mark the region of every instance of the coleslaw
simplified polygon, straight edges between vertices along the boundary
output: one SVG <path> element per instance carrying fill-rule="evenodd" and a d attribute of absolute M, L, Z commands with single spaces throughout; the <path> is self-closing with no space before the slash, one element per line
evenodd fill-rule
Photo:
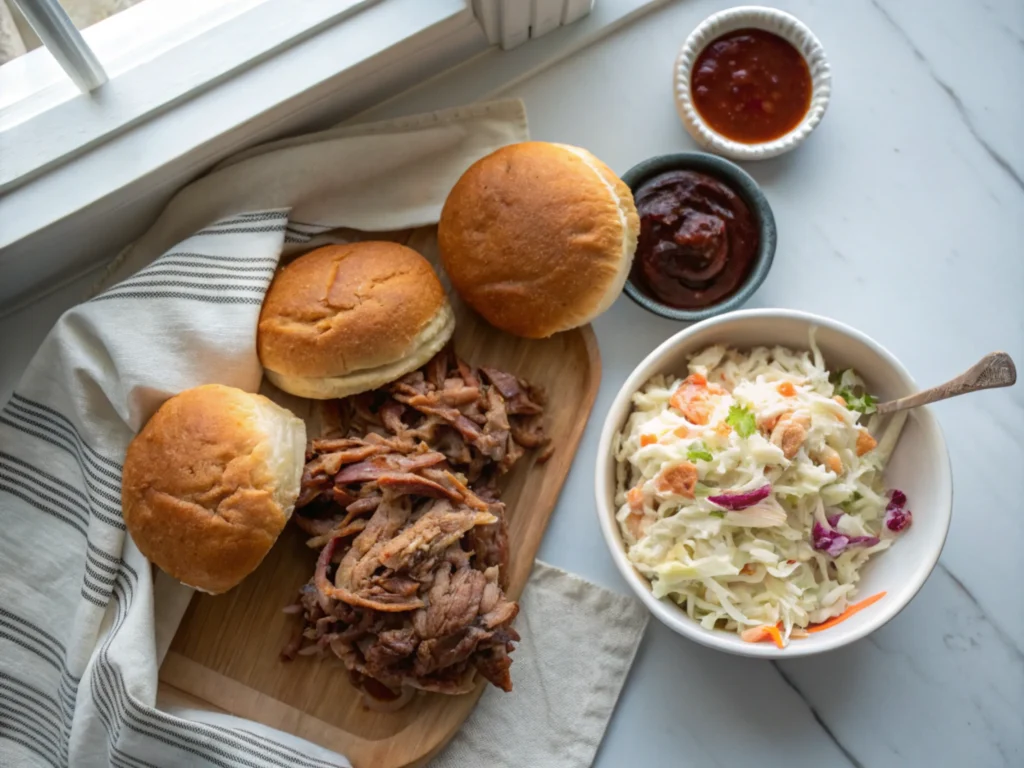
<path fill-rule="evenodd" d="M 883 472 L 905 422 L 905 411 L 886 418 L 873 414 L 875 402 L 852 369 L 831 376 L 811 333 L 809 351 L 761 347 L 744 352 L 722 346 L 712 346 L 691 357 L 686 378 L 656 376 L 633 396 L 633 411 L 613 443 L 617 464 L 616 515 L 631 563 L 650 580 L 655 597 L 673 599 L 701 626 L 737 632 L 750 641 L 773 640 L 781 647 L 825 621 L 831 626 L 852 610 L 861 568 L 874 555 L 887 549 L 912 520 L 903 493 L 884 489 Z"/>

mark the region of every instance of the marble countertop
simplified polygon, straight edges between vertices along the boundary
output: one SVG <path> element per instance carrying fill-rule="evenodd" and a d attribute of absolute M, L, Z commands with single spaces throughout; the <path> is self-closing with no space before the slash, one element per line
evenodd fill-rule
<path fill-rule="evenodd" d="M 936 3 L 924 0 L 777 1 L 811 27 L 828 50 L 835 86 L 828 114 L 814 135 L 793 154 L 745 167 L 762 185 L 776 216 L 780 236 L 772 273 L 747 306 L 799 308 L 833 317 L 867 332 L 901 358 L 921 385 L 938 383 L 965 369 L 984 353 L 1003 348 L 1024 364 L 1024 7 L 1018 0 Z M 596 761 L 598 768 L 743 765 L 994 766 L 1024 764 L 1024 596 L 1018 564 L 1024 548 L 1024 501 L 1015 483 L 1024 469 L 1024 385 L 933 405 L 950 447 L 956 492 L 952 527 L 939 565 L 914 601 L 886 627 L 852 646 L 821 656 L 775 663 L 728 656 L 690 642 L 652 621 Z M 671 63 L 681 42 L 702 19 L 730 3 L 710 0 L 683 0 L 655 10 L 570 58 L 500 89 L 484 89 L 510 62 L 497 54 L 450 73 L 376 110 L 373 117 L 444 107 L 488 96 L 520 96 L 527 105 L 533 137 L 585 146 L 620 173 L 653 154 L 696 149 L 675 115 L 670 86 Z M 601 538 L 592 501 L 595 449 L 604 412 L 634 365 L 681 326 L 649 314 L 624 297 L 595 323 L 605 374 L 590 423 L 540 553 L 542 559 L 627 593 Z M 81 284 L 73 284 L 0 323 L 0 401 L 4 400 L 50 322 L 81 295 Z"/>
<path fill-rule="evenodd" d="M 1017 0 L 936 3 L 929 0 L 783 0 L 773 3 L 807 23 L 825 46 L 833 71 L 833 97 L 824 121 L 804 145 L 786 156 L 743 166 L 759 181 L 774 210 L 780 238 L 771 274 L 747 306 L 796 308 L 826 315 L 860 328 L 897 354 L 923 387 L 939 383 L 969 367 L 984 353 L 1002 348 L 1024 364 L 1024 5 Z M 1016 570 L 1024 544 L 1024 502 L 1015 483 L 1024 466 L 1024 384 L 933 405 L 950 447 L 955 489 L 954 518 L 940 563 L 913 602 L 884 628 L 852 646 L 821 656 L 776 663 L 733 657 L 696 645 L 652 621 L 597 759 L 598 768 L 744 765 L 995 766 L 1024 764 L 1024 590 Z M 672 59 L 689 32 L 710 14 L 734 4 L 720 0 L 682 0 L 650 13 L 586 50 L 508 87 L 489 90 L 483 64 L 468 66 L 374 111 L 373 117 L 454 105 L 474 96 L 519 96 L 526 102 L 533 138 L 577 144 L 592 151 L 619 173 L 651 155 L 697 149 L 676 115 L 671 92 Z M 624 296 L 595 323 L 604 365 L 603 386 L 539 557 L 617 590 L 627 591 L 601 539 L 592 500 L 595 451 L 604 412 L 634 366 L 681 325 L 650 315 Z"/>

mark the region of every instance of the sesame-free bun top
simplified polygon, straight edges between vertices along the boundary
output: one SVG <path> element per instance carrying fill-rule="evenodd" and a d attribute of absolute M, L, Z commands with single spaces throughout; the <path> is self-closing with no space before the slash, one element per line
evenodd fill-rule
<path fill-rule="evenodd" d="M 474 163 L 454 186 L 445 203 L 439 224 L 438 241 L 444 267 L 460 296 L 494 326 L 523 337 L 542 338 L 589 322 L 609 307 L 621 291 L 630 270 L 639 232 L 639 219 L 630 190 L 611 170 L 587 151 L 566 145 L 527 141 L 502 148 Z"/>
<path fill-rule="evenodd" d="M 447 344 L 454 329 L 454 315 L 443 288 L 428 261 L 414 250 L 393 242 L 361 242 L 327 246 L 308 252 L 279 271 L 268 290 L 260 315 L 257 341 L 258 353 L 268 378 L 278 388 L 298 396 L 317 399 L 339 398 L 380 387 L 423 365 Z"/>
<path fill-rule="evenodd" d="M 122 513 L 128 530 L 141 552 L 162 570 L 187 585 L 215 594 L 230 590 L 257 567 L 276 540 L 295 507 L 304 465 L 305 423 L 265 397 L 222 385 L 205 385 L 182 392 L 166 401 L 129 444 L 122 475 Z"/>

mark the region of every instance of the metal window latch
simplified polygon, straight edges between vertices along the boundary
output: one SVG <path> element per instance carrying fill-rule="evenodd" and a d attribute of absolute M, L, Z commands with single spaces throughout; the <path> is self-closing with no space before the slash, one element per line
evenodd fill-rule
<path fill-rule="evenodd" d="M 80 90 L 87 93 L 106 83 L 108 78 L 101 64 L 72 21 L 57 0 L 13 0 L 41 41 Z"/>

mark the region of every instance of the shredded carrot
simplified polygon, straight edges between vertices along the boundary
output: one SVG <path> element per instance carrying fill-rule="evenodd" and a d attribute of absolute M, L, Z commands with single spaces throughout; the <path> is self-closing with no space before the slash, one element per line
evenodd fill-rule
<path fill-rule="evenodd" d="M 631 488 L 627 493 L 627 500 L 631 507 L 635 510 L 641 509 L 643 505 L 643 492 L 641 486 Z"/>
<path fill-rule="evenodd" d="M 670 398 L 670 406 L 680 411 L 687 420 L 694 424 L 703 425 L 708 423 L 712 407 L 706 402 L 709 393 L 706 378 L 697 372 L 688 376 L 680 385 Z"/>
<path fill-rule="evenodd" d="M 848 406 L 847 405 L 846 400 L 842 396 L 837 395 L 833 399 L 836 403 L 844 407 Z"/>
<path fill-rule="evenodd" d="M 873 450 L 877 445 L 877 441 L 869 434 L 865 428 L 860 428 L 856 442 L 856 453 L 858 457 Z"/>
<path fill-rule="evenodd" d="M 688 461 L 684 461 L 679 464 L 662 470 L 657 479 L 656 484 L 658 489 L 663 492 L 669 492 L 689 498 L 694 498 L 694 491 L 698 478 L 698 471 L 695 465 Z"/>
<path fill-rule="evenodd" d="M 759 642 L 772 640 L 780 650 L 785 647 L 780 630 L 776 625 L 761 625 L 753 628 L 748 629 L 741 633 L 741 639 L 748 642 Z"/>
<path fill-rule="evenodd" d="M 796 390 L 793 384 L 788 381 L 783 381 L 777 386 L 777 390 L 783 397 L 794 397 L 796 394 Z"/>
<path fill-rule="evenodd" d="M 657 443 L 658 439 L 655 435 L 651 434 L 644 434 L 640 436 L 640 446 L 643 447 Z"/>
<path fill-rule="evenodd" d="M 751 575 L 755 573 L 755 566 L 751 563 L 747 563 L 741 568 L 740 572 L 745 575 Z"/>
<path fill-rule="evenodd" d="M 670 406 L 682 412 L 686 405 L 687 401 L 684 395 L 685 395 L 683 387 L 680 387 L 674 392 L 670 398 Z"/>
<path fill-rule="evenodd" d="M 836 420 L 840 422 L 841 423 L 845 423 L 846 419 L 843 415 L 839 413 L 835 413 L 834 415 Z"/>
<path fill-rule="evenodd" d="M 807 626 L 806 631 L 810 633 L 818 632 L 832 627 L 844 621 L 864 609 L 872 605 L 884 597 L 887 593 L 883 591 L 850 606 L 841 614 L 817 625 Z"/>
<path fill-rule="evenodd" d="M 677 437 L 684 438 L 688 437 L 690 433 L 689 429 L 685 426 L 680 426 L 674 429 L 674 433 Z"/>
<path fill-rule="evenodd" d="M 746 629 L 741 634 L 741 639 L 747 642 L 759 642 L 767 639 L 770 637 L 765 630 L 766 625 L 762 625 Z"/>
<path fill-rule="evenodd" d="M 723 437 L 727 437 L 732 431 L 732 427 L 728 424 L 723 421 L 718 424 L 715 428 L 715 432 L 719 435 Z"/>

